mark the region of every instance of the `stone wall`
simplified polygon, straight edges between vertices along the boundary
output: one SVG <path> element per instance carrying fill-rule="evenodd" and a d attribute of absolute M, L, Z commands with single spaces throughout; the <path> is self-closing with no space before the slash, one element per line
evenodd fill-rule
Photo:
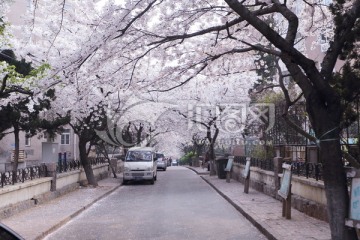
<path fill-rule="evenodd" d="M 28 208 L 44 202 L 48 201 L 77 189 L 82 181 L 87 180 L 83 169 L 63 173 L 55 174 L 49 177 L 45 177 L 36 179 L 22 183 L 18 183 L 14 185 L 6 186 L 4 188 L 0 188 L 0 219 L 8 217 Z M 107 163 L 93 166 L 94 175 L 98 179 L 102 179 L 108 177 L 109 173 L 109 167 Z M 50 173 L 56 168 L 50 166 L 48 169 Z"/>
<path fill-rule="evenodd" d="M 328 221 L 326 205 L 326 199 L 324 185 L 322 181 L 317 181 L 314 179 L 308 179 L 304 177 L 293 176 L 291 184 L 292 198 L 292 207 L 308 215 L 324 221 Z M 276 171 L 266 171 L 256 167 L 250 167 L 250 186 L 258 191 L 262 192 L 279 200 L 282 200 L 277 194 L 279 187 L 278 183 L 281 181 L 282 174 L 277 174 Z M 238 163 L 234 163 L 231 174 L 232 179 L 234 179 L 243 183 L 246 182 L 242 175 L 245 166 Z"/>

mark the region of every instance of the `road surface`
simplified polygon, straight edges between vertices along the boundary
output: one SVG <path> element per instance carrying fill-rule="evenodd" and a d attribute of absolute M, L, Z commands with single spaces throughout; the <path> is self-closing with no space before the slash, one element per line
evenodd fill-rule
<path fill-rule="evenodd" d="M 71 239 L 77 240 L 82 239 L 101 240 L 132 239 L 136 240 L 145 239 L 161 239 L 168 240 L 177 239 L 206 240 L 210 239 L 223 240 L 229 239 L 240 240 L 244 239 L 259 240 L 267 239 L 249 222 L 195 173 L 187 168 L 177 166 L 173 166 L 164 171 L 158 171 L 158 178 L 154 185 L 147 183 L 140 182 L 122 186 L 108 196 L 99 201 L 81 214 L 44 239 L 46 240 Z"/>

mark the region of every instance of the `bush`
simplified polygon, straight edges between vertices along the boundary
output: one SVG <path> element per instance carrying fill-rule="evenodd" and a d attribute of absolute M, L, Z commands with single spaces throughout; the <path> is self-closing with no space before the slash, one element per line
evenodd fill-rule
<path fill-rule="evenodd" d="M 266 159 L 273 158 L 274 156 L 274 149 L 272 145 L 271 146 L 261 145 L 257 145 L 255 146 L 254 146 L 250 153 L 250 156 L 254 158 L 262 159 Z"/>
<path fill-rule="evenodd" d="M 191 163 L 192 159 L 193 156 L 194 158 L 195 154 L 195 153 L 191 151 L 192 152 L 189 152 L 182 157 L 180 159 L 180 165 L 189 165 Z"/>

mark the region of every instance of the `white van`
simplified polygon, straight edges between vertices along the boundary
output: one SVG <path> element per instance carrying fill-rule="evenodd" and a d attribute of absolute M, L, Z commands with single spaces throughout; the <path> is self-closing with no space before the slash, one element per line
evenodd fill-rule
<path fill-rule="evenodd" d="M 149 180 L 153 185 L 157 178 L 157 172 L 156 153 L 154 148 L 148 147 L 134 147 L 129 149 L 125 157 L 124 166 L 123 180 L 123 184 L 125 184 L 131 180 Z"/>

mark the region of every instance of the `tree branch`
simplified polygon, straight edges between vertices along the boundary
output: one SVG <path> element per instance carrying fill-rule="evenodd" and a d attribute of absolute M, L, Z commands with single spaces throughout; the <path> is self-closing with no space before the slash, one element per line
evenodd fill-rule
<path fill-rule="evenodd" d="M 332 78 L 332 72 L 339 56 L 346 41 L 348 37 L 354 29 L 354 26 L 360 15 L 360 0 L 354 1 L 350 10 L 345 13 L 340 24 L 336 28 L 333 42 L 330 43 L 330 46 L 326 53 L 321 66 L 321 73 L 324 77 L 324 79 L 328 80 Z"/>

